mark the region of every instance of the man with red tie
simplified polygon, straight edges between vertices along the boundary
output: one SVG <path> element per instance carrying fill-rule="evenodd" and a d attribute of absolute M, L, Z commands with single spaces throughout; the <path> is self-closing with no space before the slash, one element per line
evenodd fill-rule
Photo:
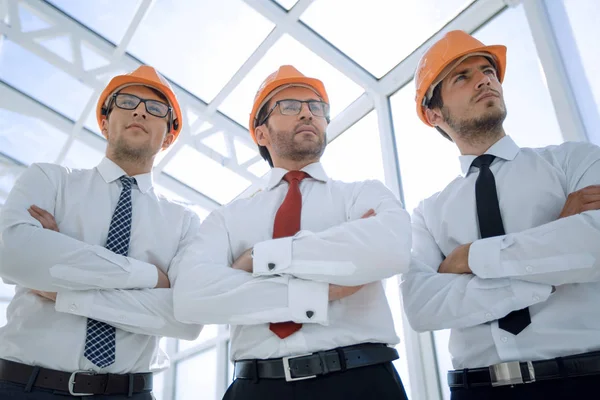
<path fill-rule="evenodd" d="M 174 286 L 175 317 L 182 322 L 198 321 L 231 325 L 231 357 L 235 364 L 235 380 L 225 395 L 225 399 L 402 399 L 406 398 L 401 381 L 391 362 L 399 357 L 392 346 L 398 342 L 382 281 L 408 269 L 411 240 L 409 217 L 398 200 L 378 181 L 344 183 L 330 179 L 319 162 L 326 145 L 326 128 L 329 122 L 329 100 L 322 81 L 304 76 L 292 66 L 283 66 L 267 77 L 257 92 L 250 118 L 249 130 L 263 157 L 272 166 L 265 189 L 250 198 L 239 200 L 214 212 L 204 221 L 197 239 L 174 263 L 178 263 L 182 275 Z"/>

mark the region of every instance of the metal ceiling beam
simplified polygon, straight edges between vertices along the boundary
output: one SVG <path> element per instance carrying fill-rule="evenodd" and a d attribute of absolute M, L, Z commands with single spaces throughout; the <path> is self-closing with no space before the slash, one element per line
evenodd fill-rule
<path fill-rule="evenodd" d="M 368 92 L 377 93 L 378 88 L 377 83 L 377 79 L 365 69 L 355 62 L 340 50 L 299 20 L 300 14 L 295 12 L 296 7 L 301 4 L 302 0 L 288 13 L 278 5 L 270 1 L 256 0 L 243 0 L 248 4 L 265 17 L 276 24 L 292 37 L 303 45 L 326 61 L 363 88 Z M 307 7 L 311 3 L 307 1 Z"/>

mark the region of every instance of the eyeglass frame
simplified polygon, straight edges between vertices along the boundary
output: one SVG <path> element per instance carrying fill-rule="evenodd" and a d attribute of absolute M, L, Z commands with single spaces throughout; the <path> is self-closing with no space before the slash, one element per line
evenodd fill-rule
<path fill-rule="evenodd" d="M 329 121 L 329 114 L 330 110 L 329 108 L 329 104 L 321 100 L 313 100 L 315 99 L 308 100 L 286 99 L 282 99 L 277 101 L 276 101 L 267 114 L 263 119 L 262 122 L 259 121 L 256 126 L 260 126 L 264 124 L 273 112 L 281 102 L 288 101 L 293 101 L 301 103 L 301 107 L 297 114 L 285 114 L 281 113 L 282 115 L 293 116 L 300 114 L 302 107 L 302 103 L 307 103 L 309 111 L 312 115 L 316 117 L 325 118 L 328 123 Z M 323 116 L 316 116 L 310 108 L 310 103 L 319 103 L 323 104 L 327 106 L 327 110 Z"/>
<path fill-rule="evenodd" d="M 171 132 L 171 127 L 174 126 L 177 130 L 177 123 L 173 117 L 173 108 L 168 104 L 158 100 L 152 99 L 144 99 L 137 96 L 133 94 L 116 92 L 111 95 L 106 107 L 106 115 L 111 112 L 111 107 L 114 103 L 115 107 L 125 110 L 134 110 L 138 108 L 140 103 L 144 103 L 144 107 L 147 113 L 157 118 L 165 118 L 169 116 L 167 120 L 167 132 Z M 131 96 L 137 98 L 139 101 L 135 107 L 130 109 L 122 107 L 116 104 L 116 99 L 118 95 L 122 95 Z M 158 116 L 150 112 L 147 107 L 147 101 L 152 101 L 166 105 L 168 106 L 167 113 L 163 116 Z"/>

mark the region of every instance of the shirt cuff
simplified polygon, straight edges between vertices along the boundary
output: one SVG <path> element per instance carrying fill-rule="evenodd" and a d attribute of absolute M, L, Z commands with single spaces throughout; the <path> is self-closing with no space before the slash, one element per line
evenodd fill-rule
<path fill-rule="evenodd" d="M 145 289 L 151 289 L 155 288 L 158 283 L 158 271 L 156 266 L 140 261 L 134 259 L 130 259 L 131 267 L 128 282 L 128 288 Z"/>
<path fill-rule="evenodd" d="M 288 302 L 294 322 L 301 323 L 316 323 L 324 325 L 328 325 L 329 288 L 329 284 L 320 282 L 309 281 L 300 279 L 290 279 L 288 286 Z"/>
<path fill-rule="evenodd" d="M 523 308 L 546 301 L 550 296 L 552 292 L 552 285 L 529 282 L 516 279 L 511 279 L 511 287 L 514 295 L 515 309 L 519 309 Z"/>
<path fill-rule="evenodd" d="M 468 265 L 474 275 L 484 279 L 493 278 L 504 277 L 500 270 L 500 251 L 503 245 L 504 236 L 500 236 L 498 237 L 488 238 L 475 241 L 470 246 L 468 258 Z"/>
<path fill-rule="evenodd" d="M 86 316 L 88 315 L 92 307 L 95 291 L 67 291 L 59 291 L 56 298 L 55 309 L 58 312 L 67 313 L 75 315 Z"/>
<path fill-rule="evenodd" d="M 285 237 L 261 242 L 255 245 L 253 249 L 253 275 L 257 276 L 276 275 L 284 273 L 287 268 L 289 268 L 292 262 L 292 243 L 293 237 Z"/>

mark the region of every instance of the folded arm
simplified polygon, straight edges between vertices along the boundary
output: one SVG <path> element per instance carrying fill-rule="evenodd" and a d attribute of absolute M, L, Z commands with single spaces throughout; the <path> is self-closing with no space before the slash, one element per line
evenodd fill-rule
<path fill-rule="evenodd" d="M 555 285 L 574 283 L 596 282 L 600 280 L 600 210 L 590 210 L 573 215 L 527 230 L 498 237 L 479 240 L 472 244 L 469 253 L 469 266 L 475 275 L 485 279 L 509 277 L 527 281 Z M 589 144 L 568 144 L 574 147 L 566 154 L 563 168 L 567 177 L 568 192 L 573 193 L 587 187 L 600 184 L 600 148 Z"/>
<path fill-rule="evenodd" d="M 57 187 L 63 173 L 55 166 L 42 166 L 34 164 L 24 172 L 15 184 L 0 214 L 0 275 L 6 283 L 11 283 L 38 290 L 55 291 L 64 288 L 75 290 L 114 288 L 153 288 L 157 283 L 158 274 L 155 266 L 130 258 L 117 255 L 101 246 L 88 244 L 51 230 L 43 229 L 40 223 L 29 214 L 28 209 L 34 204 L 53 213 L 56 207 Z"/>
<path fill-rule="evenodd" d="M 531 283 L 509 278 L 483 279 L 471 274 L 438 273 L 438 267 L 443 259 L 443 255 L 429 230 L 423 217 L 421 204 L 413 214 L 413 252 L 410 270 L 401 277 L 401 290 L 405 312 L 413 329 L 420 331 L 471 327 L 501 318 L 511 312 L 546 300 L 553 289 L 550 285 Z"/>
<path fill-rule="evenodd" d="M 349 216 L 350 221 L 321 232 L 302 231 L 293 237 L 269 240 L 254 245 L 254 275 L 263 277 L 279 275 L 288 276 L 314 281 L 343 285 L 361 285 L 391 277 L 408 269 L 411 243 L 410 218 L 400 203 L 384 185 L 377 181 L 364 182 L 356 194 Z M 377 214 L 368 218 L 360 218 L 371 207 Z"/>
<path fill-rule="evenodd" d="M 328 293 L 329 289 L 328 284 L 303 280 L 288 276 L 256 277 L 247 272 L 231 268 L 233 257 L 229 243 L 229 236 L 223 215 L 217 209 L 202 224 L 197 234 L 174 259 L 172 265 L 179 267 L 179 276 L 173 287 L 175 317 L 183 323 L 248 325 L 272 322 L 294 321 L 301 323 L 327 323 Z"/>
<path fill-rule="evenodd" d="M 200 333 L 203 325 L 182 323 L 176 320 L 173 305 L 173 290 L 169 288 L 160 289 L 122 290 L 97 290 L 77 291 L 61 290 L 56 297 L 56 311 L 87 317 L 106 322 L 118 328 L 129 332 L 148 335 L 174 337 L 193 341 Z M 197 215 L 190 211 L 186 220 L 187 226 L 183 227 L 177 254 L 189 246 L 196 237 L 200 225 L 200 221 Z M 167 270 L 168 280 L 174 285 L 179 278 L 179 266 L 172 263 Z"/>

